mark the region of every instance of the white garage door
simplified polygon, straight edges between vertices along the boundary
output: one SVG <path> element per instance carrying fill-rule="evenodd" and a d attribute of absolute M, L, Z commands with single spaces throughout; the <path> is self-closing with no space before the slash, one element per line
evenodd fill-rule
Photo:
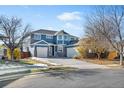
<path fill-rule="evenodd" d="M 77 49 L 70 47 L 72 48 L 67 48 L 67 57 L 73 57 L 78 55 L 77 51 L 75 50 Z"/>
<path fill-rule="evenodd" d="M 37 47 L 37 57 L 41 57 L 39 58 L 43 57 L 47 57 L 48 48 L 46 47 Z"/>

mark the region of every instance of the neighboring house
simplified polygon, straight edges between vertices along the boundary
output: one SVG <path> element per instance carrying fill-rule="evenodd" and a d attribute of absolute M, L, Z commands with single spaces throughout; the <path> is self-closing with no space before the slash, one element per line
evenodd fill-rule
<path fill-rule="evenodd" d="M 25 51 L 28 51 L 26 50 L 30 51 L 32 56 L 39 57 L 72 57 L 78 54 L 75 53 L 77 53 L 74 48 L 78 45 L 75 44 L 79 41 L 78 38 L 79 37 L 73 36 L 63 30 L 59 31 L 55 31 L 40 29 L 41 30 L 34 31 L 31 33 L 29 37 L 28 36 L 24 42 L 23 47 L 24 52 Z"/>

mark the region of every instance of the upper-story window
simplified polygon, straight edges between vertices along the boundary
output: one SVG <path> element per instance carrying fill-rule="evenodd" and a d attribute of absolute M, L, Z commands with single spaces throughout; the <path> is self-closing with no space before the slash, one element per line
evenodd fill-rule
<path fill-rule="evenodd" d="M 71 38 L 71 40 L 74 40 L 74 38 Z"/>
<path fill-rule="evenodd" d="M 58 41 L 58 44 L 62 44 L 64 42 L 62 41 Z"/>
<path fill-rule="evenodd" d="M 51 35 L 46 35 L 46 38 L 49 39 L 53 39 L 53 36 Z"/>
<path fill-rule="evenodd" d="M 59 34 L 58 39 L 62 39 L 62 35 L 60 35 Z"/>
<path fill-rule="evenodd" d="M 67 36 L 64 36 L 64 40 L 67 40 Z"/>
<path fill-rule="evenodd" d="M 34 35 L 34 39 L 36 40 L 40 40 L 41 39 L 41 35 L 35 34 Z"/>

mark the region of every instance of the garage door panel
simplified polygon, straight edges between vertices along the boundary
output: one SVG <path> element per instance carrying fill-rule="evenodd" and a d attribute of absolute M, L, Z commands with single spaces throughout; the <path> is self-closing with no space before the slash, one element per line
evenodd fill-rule
<path fill-rule="evenodd" d="M 77 55 L 76 49 L 74 48 L 67 48 L 67 57 L 73 57 Z"/>
<path fill-rule="evenodd" d="M 48 53 L 48 48 L 46 47 L 37 47 L 37 57 L 47 57 Z"/>

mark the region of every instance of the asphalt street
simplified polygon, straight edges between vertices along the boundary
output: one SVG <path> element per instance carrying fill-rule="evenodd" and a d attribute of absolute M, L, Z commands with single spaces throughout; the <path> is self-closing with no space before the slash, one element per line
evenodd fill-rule
<path fill-rule="evenodd" d="M 26 76 L 15 81 L 5 86 L 7 88 L 124 88 L 124 70 L 120 69 L 113 70 L 109 69 L 91 69 L 93 70 L 85 69 L 80 70 L 70 71 L 51 71 L 43 73 L 41 73 L 33 75 Z"/>
<path fill-rule="evenodd" d="M 54 59 L 56 58 L 47 59 L 49 58 L 43 59 L 42 58 L 39 60 L 43 60 L 50 61 L 50 62 L 62 65 L 69 67 L 73 67 L 77 69 L 69 70 L 52 70 L 45 72 L 40 73 L 31 75 L 28 75 L 21 77 L 20 78 L 9 83 L 4 84 L 4 86 L 2 87 L 9 88 L 124 88 L 124 70 L 123 68 L 117 69 L 112 69 L 102 65 L 100 65 L 89 63 L 83 61 L 71 59 Z M 5 83 L 4 81 L 3 83 Z"/>

